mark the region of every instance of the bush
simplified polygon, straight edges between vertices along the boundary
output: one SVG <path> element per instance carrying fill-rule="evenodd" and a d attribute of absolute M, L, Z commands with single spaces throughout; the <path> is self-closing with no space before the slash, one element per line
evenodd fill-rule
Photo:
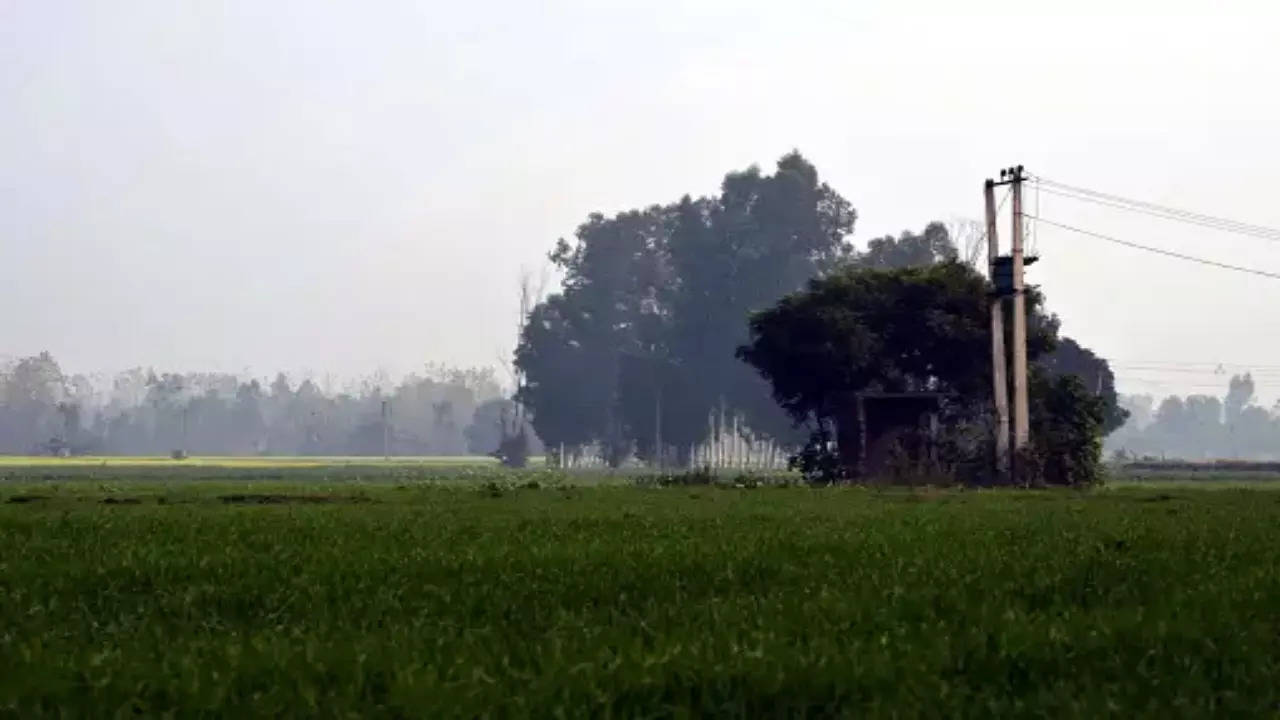
<path fill-rule="evenodd" d="M 803 448 L 787 460 L 790 469 L 801 473 L 809 484 L 831 484 L 851 479 L 854 469 L 845 467 L 841 462 L 830 430 L 824 422 L 809 437 Z"/>
<path fill-rule="evenodd" d="M 1081 378 L 1075 375 L 1061 375 L 1050 378 L 1041 373 L 1033 373 L 1030 382 L 1031 446 L 1023 459 L 1025 475 L 1031 484 L 1050 485 L 1087 486 L 1099 483 L 1103 478 L 1102 449 L 1103 426 L 1106 418 L 1106 406 L 1104 400 L 1087 389 Z"/>
<path fill-rule="evenodd" d="M 512 468 L 523 468 L 527 466 L 531 443 L 527 431 L 522 427 L 512 434 L 504 434 L 499 446 L 493 454 L 504 466 Z"/>

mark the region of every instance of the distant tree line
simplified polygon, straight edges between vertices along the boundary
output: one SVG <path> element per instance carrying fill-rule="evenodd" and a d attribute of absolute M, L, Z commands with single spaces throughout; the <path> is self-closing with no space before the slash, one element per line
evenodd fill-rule
<path fill-rule="evenodd" d="M 163 455 L 179 452 L 195 455 L 378 455 L 447 455 L 490 454 L 499 448 L 504 435 L 513 433 L 514 403 L 505 397 L 492 370 L 429 367 L 398 382 L 367 380 L 340 390 L 325 389 L 309 378 L 296 383 L 281 373 L 269 382 L 222 373 L 171 373 L 138 368 L 105 378 L 66 374 L 48 352 L 0 365 L 0 453 Z"/>
<path fill-rule="evenodd" d="M 688 466 L 694 450 L 731 417 L 744 434 L 771 439 L 795 450 L 829 442 L 830 427 L 853 393 L 864 390 L 935 390 L 955 392 L 981 405 L 990 387 L 986 283 L 982 275 L 961 262 L 954 234 L 943 223 L 930 223 L 921 231 L 873 239 L 860 251 L 848 242 L 857 216 L 852 204 L 822 180 L 811 163 L 795 151 L 779 160 L 772 175 L 753 167 L 726 175 L 718 195 L 587 218 L 571 241 L 559 240 L 549 258 L 564 274 L 563 289 L 534 307 L 522 332 L 515 362 L 525 378 L 516 396 L 531 413 L 533 426 L 548 447 L 595 448 L 614 466 L 631 456 Z M 1033 291 L 1032 352 L 1046 388 L 1058 377 L 1071 377 L 1070 394 L 1099 400 L 1087 415 L 1097 421 L 1087 429 L 1092 455 L 1098 454 L 1102 435 L 1123 424 L 1125 412 L 1117 406 L 1112 372 L 1105 362 L 1069 338 L 1059 338 L 1057 318 L 1040 311 L 1040 294 Z M 1053 404 L 1052 391 L 1039 394 L 1042 409 Z M 901 271 L 935 267 L 924 274 Z"/>
<path fill-rule="evenodd" d="M 1238 459 L 1280 461 L 1280 405 L 1269 410 L 1257 404 L 1255 381 L 1250 372 L 1230 377 L 1221 397 L 1205 394 L 1166 397 L 1158 402 L 1152 395 L 1125 395 L 1119 401 L 1130 413 L 1129 421 L 1107 440 L 1107 448 L 1118 457 L 1130 459 L 1157 458 L 1192 460 Z"/>

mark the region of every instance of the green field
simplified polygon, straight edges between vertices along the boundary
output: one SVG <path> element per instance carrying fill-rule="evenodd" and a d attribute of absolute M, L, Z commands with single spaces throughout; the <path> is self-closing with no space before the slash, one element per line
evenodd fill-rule
<path fill-rule="evenodd" d="M 587 476 L 485 471 L 435 477 L 426 467 L 365 480 L 341 473 L 265 479 L 251 468 L 230 479 L 170 468 L 167 477 L 54 473 L 29 465 L 0 484 L 0 713 L 12 717 L 121 715 L 367 717 L 971 716 L 1142 716 L 1269 715 L 1280 705 L 1280 491 L 1229 488 L 1211 492 L 1177 486 L 1054 492 L 587 486 Z"/>

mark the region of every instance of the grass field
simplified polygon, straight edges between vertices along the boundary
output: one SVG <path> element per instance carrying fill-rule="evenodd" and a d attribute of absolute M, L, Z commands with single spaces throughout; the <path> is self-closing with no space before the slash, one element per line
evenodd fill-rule
<path fill-rule="evenodd" d="M 1126 488 L 1089 492 L 1039 492 L 583 487 L 586 477 L 477 471 L 470 482 L 436 481 L 430 475 L 288 479 L 210 479 L 195 467 L 145 479 L 45 476 L 31 466 L 0 485 L 0 714 L 15 716 L 199 715 L 392 717 L 947 716 L 1137 716 L 1274 715 L 1280 695 L 1280 492 L 1263 489 Z"/>

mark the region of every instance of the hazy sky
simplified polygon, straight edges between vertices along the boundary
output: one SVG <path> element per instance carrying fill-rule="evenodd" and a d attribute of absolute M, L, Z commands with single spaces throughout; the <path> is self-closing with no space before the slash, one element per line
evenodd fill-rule
<path fill-rule="evenodd" d="M 745 0 L 706 2 L 227 2 L 0 0 L 0 357 L 50 350 L 72 371 L 113 370 L 141 364 L 158 368 L 359 373 L 381 367 L 400 373 L 430 361 L 491 365 L 512 346 L 520 268 L 540 269 L 548 247 L 594 210 L 608 212 L 715 190 L 724 172 L 800 149 L 858 209 L 857 241 L 942 219 L 981 216 L 981 180 L 1016 162 L 1047 178 L 1280 228 L 1280 3 L 1259 2 L 788 2 Z M 1188 264 L 1045 228 L 1030 281 L 1041 283 L 1068 333 L 1119 363 L 1122 391 L 1208 390 L 1226 382 L 1186 362 L 1259 366 L 1265 396 L 1280 389 L 1280 282 Z M 1208 258 L 1280 271 L 1278 245 L 1047 197 L 1039 199 L 1043 217 Z M 1177 370 L 1142 369 L 1138 362 L 1180 363 Z"/>

